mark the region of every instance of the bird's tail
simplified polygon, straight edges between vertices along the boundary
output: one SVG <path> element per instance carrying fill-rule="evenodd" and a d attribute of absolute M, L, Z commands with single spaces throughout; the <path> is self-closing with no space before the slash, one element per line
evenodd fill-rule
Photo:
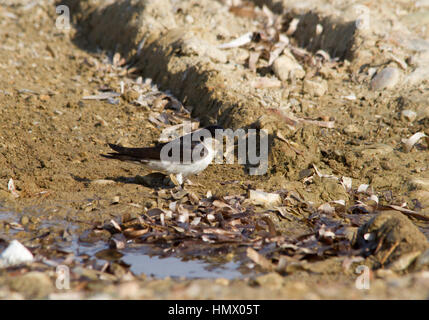
<path fill-rule="evenodd" d="M 133 150 L 135 148 L 128 148 L 113 144 L 108 143 L 109 147 L 113 150 L 116 151 L 115 153 L 101 154 L 101 156 L 110 159 L 115 159 L 125 161 L 137 161 L 135 153 Z"/>
<path fill-rule="evenodd" d="M 109 144 L 110 148 L 117 152 L 113 153 L 103 154 L 101 156 L 105 157 L 105 158 L 123 160 L 123 161 L 144 162 L 151 159 L 156 160 L 160 160 L 160 153 L 162 145 L 156 147 L 138 148 L 128 148 L 113 144 Z"/>

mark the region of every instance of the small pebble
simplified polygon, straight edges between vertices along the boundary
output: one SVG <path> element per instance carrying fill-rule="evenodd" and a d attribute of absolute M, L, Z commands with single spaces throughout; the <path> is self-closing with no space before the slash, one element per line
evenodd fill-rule
<path fill-rule="evenodd" d="M 100 179 L 96 180 L 95 180 L 91 182 L 91 184 L 102 185 L 114 184 L 115 182 L 114 180 Z"/>
<path fill-rule="evenodd" d="M 345 127 L 343 131 L 348 134 L 356 133 L 360 132 L 360 130 L 356 125 L 352 124 L 350 124 Z"/>
<path fill-rule="evenodd" d="M 195 55 L 202 57 L 204 56 L 208 57 L 215 62 L 226 63 L 227 61 L 227 57 L 226 53 L 220 50 L 214 46 L 208 43 L 203 40 L 193 37 L 188 39 L 183 40 L 181 44 L 181 50 L 184 55 L 192 56 Z"/>
<path fill-rule="evenodd" d="M 410 193 L 410 199 L 418 201 L 418 203 L 420 208 L 425 209 L 429 208 L 429 191 L 425 190 L 415 190 Z"/>
<path fill-rule="evenodd" d="M 185 20 L 187 23 L 192 24 L 194 22 L 194 18 L 192 16 L 188 15 L 186 15 Z"/>
<path fill-rule="evenodd" d="M 421 177 L 423 178 L 414 178 L 409 181 L 409 184 L 412 189 L 424 190 L 429 191 L 429 178 L 425 178 Z"/>
<path fill-rule="evenodd" d="M 401 113 L 401 119 L 406 121 L 409 122 L 414 122 L 414 121 L 417 117 L 417 113 L 411 110 L 402 110 Z"/>
<path fill-rule="evenodd" d="M 45 102 L 49 100 L 50 98 L 50 96 L 48 95 L 43 95 L 43 94 L 39 96 L 39 100 Z"/>
<path fill-rule="evenodd" d="M 288 56 L 282 55 L 274 61 L 272 68 L 275 74 L 280 80 L 285 81 L 293 77 L 301 79 L 305 76 L 305 72 L 301 65 L 293 58 Z"/>
<path fill-rule="evenodd" d="M 28 216 L 23 216 L 21 219 L 21 224 L 24 226 L 29 223 L 29 219 Z"/>
<path fill-rule="evenodd" d="M 399 69 L 392 67 L 388 67 L 377 73 L 371 81 L 371 85 L 370 83 L 371 90 L 378 91 L 384 89 L 390 89 L 396 86 L 400 79 L 401 73 Z"/>
<path fill-rule="evenodd" d="M 419 268 L 425 267 L 429 266 L 429 249 L 428 249 L 425 251 L 417 258 L 416 263 L 416 267 Z"/>
<path fill-rule="evenodd" d="M 111 204 L 118 204 L 120 200 L 120 197 L 119 196 L 115 196 L 115 198 L 114 196 Z"/>
<path fill-rule="evenodd" d="M 320 80 L 314 79 L 316 80 L 304 80 L 304 86 L 303 84 L 304 93 L 306 93 L 312 96 L 316 97 L 320 97 L 324 95 L 328 89 L 328 85 L 326 80 Z"/>
<path fill-rule="evenodd" d="M 390 146 L 386 144 L 379 143 L 377 144 L 367 145 L 360 149 L 360 152 L 363 156 L 368 157 L 372 157 L 378 155 L 382 155 L 380 156 L 386 155 L 392 152 L 393 152 L 393 148 Z"/>

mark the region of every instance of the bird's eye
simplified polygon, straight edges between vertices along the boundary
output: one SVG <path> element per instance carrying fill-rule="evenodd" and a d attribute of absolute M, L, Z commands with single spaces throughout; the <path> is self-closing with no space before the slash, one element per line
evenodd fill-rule
<path fill-rule="evenodd" d="M 203 136 L 201 137 L 200 138 L 201 142 L 204 142 L 204 136 Z"/>

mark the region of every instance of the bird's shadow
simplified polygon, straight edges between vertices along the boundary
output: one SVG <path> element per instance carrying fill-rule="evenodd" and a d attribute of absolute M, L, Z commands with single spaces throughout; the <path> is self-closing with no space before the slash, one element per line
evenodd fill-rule
<path fill-rule="evenodd" d="M 142 185 L 150 188 L 159 189 L 171 189 L 175 187 L 174 183 L 168 178 L 170 177 L 158 172 L 154 172 L 156 173 L 151 173 L 147 175 L 143 176 L 138 175 L 134 177 L 126 177 L 122 176 L 114 177 L 106 177 L 100 180 L 112 181 L 127 184 L 131 184 Z M 98 180 L 93 180 L 86 178 L 80 177 L 72 174 L 72 178 L 76 181 L 84 183 L 89 185 L 89 184 L 93 183 Z"/>

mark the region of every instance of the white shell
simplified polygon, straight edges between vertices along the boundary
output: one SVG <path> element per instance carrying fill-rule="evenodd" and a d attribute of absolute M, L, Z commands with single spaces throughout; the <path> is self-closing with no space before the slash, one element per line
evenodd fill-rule
<path fill-rule="evenodd" d="M 7 267 L 15 265 L 18 265 L 22 263 L 32 262 L 34 259 L 33 254 L 24 246 L 17 240 L 12 240 L 8 247 L 4 250 L 0 256 L 0 267 Z"/>

